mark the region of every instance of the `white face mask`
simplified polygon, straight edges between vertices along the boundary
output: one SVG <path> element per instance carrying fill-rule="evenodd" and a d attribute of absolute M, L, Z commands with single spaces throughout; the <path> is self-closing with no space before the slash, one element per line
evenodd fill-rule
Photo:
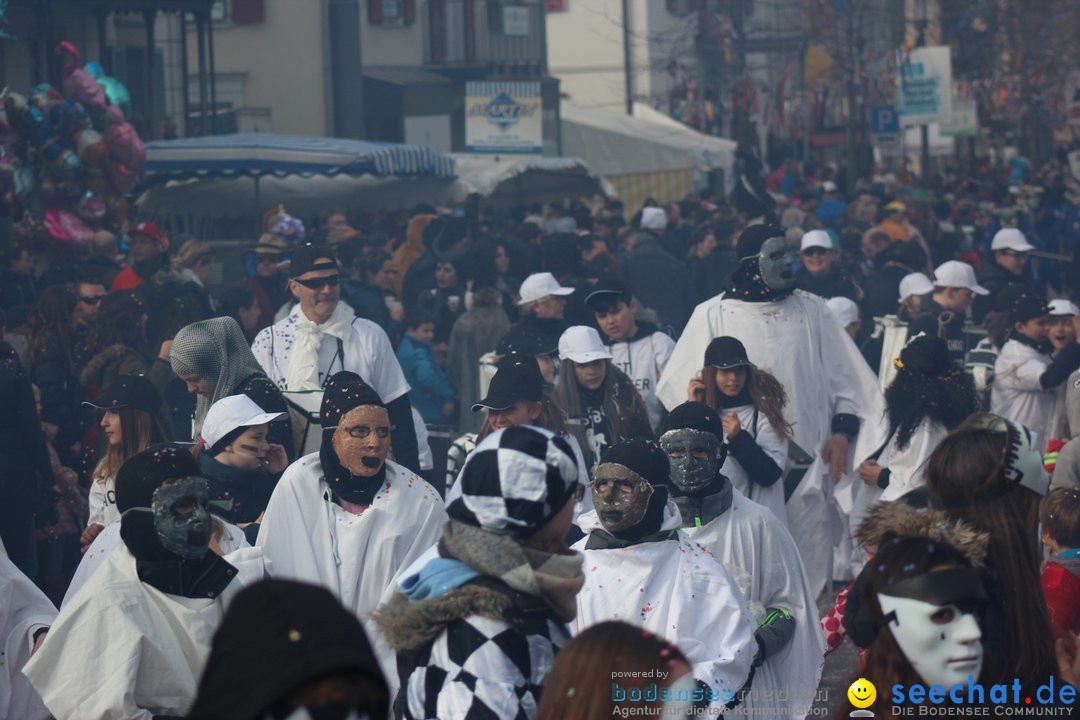
<path fill-rule="evenodd" d="M 972 612 L 961 610 L 956 604 L 940 605 L 905 597 L 897 597 L 879 593 L 877 597 L 883 614 L 887 618 L 892 615 L 887 626 L 901 650 L 917 673 L 928 686 L 939 685 L 947 689 L 959 684 L 966 684 L 970 675 L 978 680 L 983 665 L 983 650 L 978 622 Z"/>

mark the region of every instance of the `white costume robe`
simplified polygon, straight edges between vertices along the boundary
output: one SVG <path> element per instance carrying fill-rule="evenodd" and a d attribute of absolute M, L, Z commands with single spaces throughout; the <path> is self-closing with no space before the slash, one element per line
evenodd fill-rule
<path fill-rule="evenodd" d="M 385 669 L 393 669 L 393 658 L 370 616 L 400 570 L 411 563 L 440 540 L 447 517 L 442 499 L 428 483 L 402 466 L 387 460 L 384 485 L 361 515 L 354 515 L 332 501 L 330 486 L 324 478 L 318 453 L 312 453 L 293 463 L 280 478 L 266 509 L 257 540 L 268 560 L 269 573 L 274 577 L 289 578 L 326 587 L 362 621 Z"/>
<path fill-rule="evenodd" d="M 0 720 L 45 720 L 51 716 L 38 695 L 20 671 L 30 658 L 36 631 L 52 626 L 58 612 L 50 600 L 15 566 L 0 546 L 0 654 Z"/>
<path fill-rule="evenodd" d="M 234 579 L 216 599 L 195 599 L 167 594 L 139 580 L 135 559 L 126 546 L 114 550 L 57 618 L 43 644 L 23 670 L 57 720 L 150 720 L 153 715 L 184 715 L 194 700 L 200 676 L 209 653 L 212 637 L 221 622 L 226 607 L 241 585 Z"/>
<path fill-rule="evenodd" d="M 724 513 L 701 527 L 683 528 L 687 535 L 729 568 L 738 582 L 748 582 L 748 587 L 741 587 L 752 609 L 781 608 L 791 613 L 795 621 L 795 632 L 788 644 L 756 670 L 751 693 L 740 707 L 755 708 L 770 716 L 803 716 L 813 703 L 821 673 L 824 649 L 815 597 L 808 585 L 797 548 L 789 532 L 767 508 L 746 498 L 738 489 L 734 489 L 731 505 Z"/>
<path fill-rule="evenodd" d="M 264 560 L 261 550 L 251 548 L 244 534 L 243 530 L 218 518 L 214 518 L 224 526 L 224 531 L 219 541 L 219 546 L 223 554 L 223 558 L 238 570 L 237 578 L 245 587 L 264 578 Z M 115 549 L 124 545 L 120 533 L 121 525 L 119 521 L 105 526 L 84 553 L 78 565 L 61 603 L 61 609 L 67 606 L 76 594 Z"/>
<path fill-rule="evenodd" d="M 884 401 L 874 375 L 853 342 L 820 297 L 798 290 L 776 302 L 750 302 L 717 296 L 697 306 L 679 340 L 657 387 L 660 400 L 669 410 L 686 401 L 688 380 L 701 372 L 706 347 L 713 338 L 726 335 L 738 338 L 745 346 L 751 362 L 777 376 L 788 394 L 787 418 L 793 425 L 794 441 L 807 452 L 817 456 L 831 435 L 831 419 L 840 412 L 857 416 L 862 422 L 853 453 L 849 452 L 849 469 L 853 457 L 866 457 L 884 441 Z M 790 531 L 800 550 L 812 593 L 819 594 L 832 576 L 833 548 L 844 536 L 843 523 L 836 508 L 827 465 L 818 457 L 786 504 Z M 851 472 L 835 488 L 840 509 L 849 513 L 852 505 Z"/>
<path fill-rule="evenodd" d="M 1024 426 L 1037 436 L 1037 448 L 1040 452 L 1046 449 L 1049 439 L 1047 429 L 1053 415 L 1056 398 L 1056 388 L 1043 389 L 1039 379 L 1050 366 L 1052 357 L 1015 339 L 1010 339 L 1003 345 L 995 363 L 990 409 L 993 413 Z"/>
<path fill-rule="evenodd" d="M 642 543 L 623 548 L 585 549 L 588 536 L 575 544 L 574 549 L 584 553 L 585 584 L 577 597 L 577 618 L 569 625 L 573 634 L 600 622 L 617 619 L 642 627 L 677 645 L 693 666 L 693 675 L 719 693 L 720 700 L 712 705 L 721 708 L 745 684 L 757 647 L 754 635 L 756 624 L 744 597 L 726 568 L 703 548 L 679 529 L 682 517 L 672 501 L 665 510 L 662 530 L 677 532 L 672 540 Z M 578 524 L 589 533 L 601 527 L 595 512 L 581 516 Z"/>
<path fill-rule="evenodd" d="M 720 471 L 742 495 L 767 508 L 787 527 L 788 521 L 784 500 L 784 489 L 782 478 L 767 487 L 752 481 L 744 468 L 729 452 Z M 735 412 L 744 431 L 750 433 L 759 447 L 783 470 L 787 460 L 787 441 L 778 435 L 766 417 L 759 412 L 754 423 L 755 408 L 752 404 L 728 409 L 723 409 L 720 413 L 721 417 L 728 412 Z"/>

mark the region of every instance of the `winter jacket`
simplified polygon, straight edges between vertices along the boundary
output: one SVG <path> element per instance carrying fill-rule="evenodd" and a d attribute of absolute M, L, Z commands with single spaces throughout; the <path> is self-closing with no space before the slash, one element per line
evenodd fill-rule
<path fill-rule="evenodd" d="M 908 337 L 913 337 L 921 331 L 931 337 L 940 337 L 940 322 L 942 314 L 951 313 L 951 319 L 945 324 L 944 337 L 947 345 L 949 357 L 955 369 L 963 371 L 969 342 L 968 337 L 964 330 L 965 317 L 963 313 L 957 313 L 947 310 L 930 298 L 925 298 L 922 307 L 922 312 L 909 323 Z"/>
<path fill-rule="evenodd" d="M 865 294 L 863 309 L 867 319 L 896 313 L 899 302 L 899 283 L 907 275 L 925 268 L 925 257 L 918 245 L 914 243 L 895 242 L 874 258 L 874 271 L 868 275 L 864 284 Z"/>
<path fill-rule="evenodd" d="M 1009 295 L 1004 291 L 1011 286 L 1015 286 L 1017 291 L 1027 291 L 1028 285 L 1024 278 L 1009 271 L 991 259 L 982 266 L 976 273 L 977 283 L 989 291 L 989 295 L 974 297 L 972 307 L 973 320 L 977 323 L 981 323 L 989 311 L 999 309 L 996 304 Z"/>
<path fill-rule="evenodd" d="M 1040 451 L 1048 443 L 1047 427 L 1054 409 L 1055 401 L 1054 388 L 1066 379 L 1068 373 L 1075 369 L 1074 358 L 1080 359 L 1080 347 L 1075 344 L 1062 352 L 1056 360 L 1027 338 L 1014 333 L 1003 346 L 995 363 L 993 385 L 991 395 L 991 412 L 1019 423 L 1038 435 Z M 1056 371 L 1051 372 L 1052 363 Z"/>
<path fill-rule="evenodd" d="M 198 457 L 200 469 L 208 481 L 209 498 L 214 514 L 230 523 L 238 525 L 249 524 L 243 529 L 249 543 L 255 544 L 259 528 L 256 521 L 266 508 L 280 476 L 271 474 L 261 468 L 247 469 L 225 465 L 204 452 Z"/>
<path fill-rule="evenodd" d="M 87 422 L 81 407 L 85 392 L 74 376 L 69 349 L 59 336 L 54 335 L 34 349 L 31 377 L 41 392 L 42 408 L 42 420 L 56 425 L 59 430 L 56 440 L 57 446 L 65 451 L 73 444 L 81 440 L 85 431 Z"/>
<path fill-rule="evenodd" d="M 398 652 L 398 674 L 403 683 L 396 702 L 395 715 L 408 720 L 431 719 L 498 718 L 525 720 L 534 716 L 543 686 L 557 653 L 570 639 L 566 626 L 542 599 L 513 590 L 495 578 L 481 576 L 441 595 L 412 602 L 399 592 L 379 609 L 379 624 L 391 646 Z"/>
<path fill-rule="evenodd" d="M 1041 576 L 1041 582 L 1055 636 L 1060 636 L 1067 632 L 1075 633 L 1080 632 L 1080 558 L 1077 550 L 1070 550 L 1048 560 Z"/>
<path fill-rule="evenodd" d="M 369 284 L 353 280 L 345 279 L 342 283 L 342 297 L 354 310 L 356 316 L 370 320 L 381 326 L 393 342 L 400 333 L 402 328 L 400 323 L 392 319 L 382 291 L 378 288 Z"/>
<path fill-rule="evenodd" d="M 862 300 L 863 292 L 847 273 L 840 268 L 834 265 L 828 272 L 820 276 L 814 276 L 804 267 L 799 269 L 796 275 L 796 287 L 827 299 L 834 297 L 846 297 L 858 303 Z"/>
<path fill-rule="evenodd" d="M 642 236 L 633 249 L 625 258 L 621 271 L 625 282 L 638 302 L 657 311 L 662 323 L 673 327 L 678 331 L 682 330 L 695 306 L 695 290 L 692 283 L 688 281 L 686 263 L 669 254 L 655 238 Z"/>
<path fill-rule="evenodd" d="M 118 375 L 139 375 L 147 373 L 150 368 L 150 364 L 143 355 L 134 349 L 124 344 L 114 344 L 100 351 L 91 357 L 81 370 L 79 378 L 82 385 L 88 389 L 96 388 L 98 393 L 110 384 Z"/>
<path fill-rule="evenodd" d="M 410 388 L 410 402 L 420 413 L 425 423 L 430 425 L 446 423 L 449 419 L 442 411 L 442 405 L 454 402 L 455 396 L 454 389 L 448 377 L 435 363 L 431 351 L 431 345 L 406 335 L 402 340 L 396 352 L 398 360 Z"/>
<path fill-rule="evenodd" d="M 651 426 L 658 431 L 661 427 L 664 409 L 655 394 L 657 382 L 675 346 L 675 341 L 651 323 L 637 322 L 638 332 L 626 341 L 608 344 L 608 349 L 613 355 L 612 363 L 629 377 L 645 403 Z"/>

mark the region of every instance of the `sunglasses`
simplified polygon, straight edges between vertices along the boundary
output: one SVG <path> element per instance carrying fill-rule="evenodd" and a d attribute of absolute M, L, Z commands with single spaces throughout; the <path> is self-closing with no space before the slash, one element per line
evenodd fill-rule
<path fill-rule="evenodd" d="M 830 250 L 825 248 L 819 247 L 811 247 L 802 251 L 802 254 L 807 256 L 822 255 L 826 254 L 830 252 Z"/>
<path fill-rule="evenodd" d="M 294 278 L 294 281 L 307 288 L 314 290 L 320 290 L 326 287 L 334 288 L 338 286 L 340 281 L 339 275 L 334 275 L 325 277 L 308 279 L 302 279 Z"/>
<path fill-rule="evenodd" d="M 101 301 L 104 296 L 79 296 L 79 300 L 84 303 L 90 305 L 96 305 Z"/>

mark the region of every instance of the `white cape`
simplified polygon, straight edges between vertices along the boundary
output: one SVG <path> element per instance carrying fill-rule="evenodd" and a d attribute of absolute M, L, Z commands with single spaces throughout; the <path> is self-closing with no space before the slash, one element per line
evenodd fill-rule
<path fill-rule="evenodd" d="M 0 720 L 44 720 L 50 717 L 50 713 L 21 671 L 31 655 L 34 633 L 53 624 L 58 612 L 50 600 L 15 566 L 0 546 L 0 654 Z"/>
<path fill-rule="evenodd" d="M 692 540 L 702 546 L 735 574 L 736 568 L 742 571 L 738 576 L 747 578 L 748 586 L 741 588 L 752 607 L 785 609 L 794 616 L 795 632 L 789 644 L 756 670 L 752 690 L 740 708 L 757 708 L 747 714 L 802 717 L 813 703 L 820 678 L 824 649 L 815 597 L 808 585 L 797 548 L 789 532 L 772 512 L 733 489 L 732 504 L 728 510 L 702 527 L 683 529 Z"/>
<path fill-rule="evenodd" d="M 777 302 L 754 303 L 717 296 L 698 305 L 682 334 L 660 380 L 657 394 L 669 410 L 686 401 L 688 380 L 704 367 L 704 352 L 711 339 L 727 334 L 742 341 L 753 364 L 774 374 L 785 387 L 789 399 L 785 414 L 794 427 L 794 441 L 808 453 L 818 455 L 831 434 L 831 418 L 840 413 L 857 415 L 862 427 L 850 457 L 866 457 L 884 441 L 884 401 L 875 377 L 855 345 L 820 297 L 798 290 Z M 786 504 L 790 531 L 799 548 L 812 592 L 819 595 L 832 575 L 833 549 L 843 534 L 836 503 L 847 513 L 852 506 L 852 472 L 836 486 L 834 499 L 826 465 L 818 458 Z"/>
<path fill-rule="evenodd" d="M 123 546 L 114 550 L 67 607 L 58 616 L 40 649 L 23 670 L 57 720 L 150 720 L 155 715 L 185 715 L 195 698 L 198 683 L 210 649 L 212 637 L 221 622 L 226 607 L 241 586 L 235 580 L 215 599 L 193 599 L 167 594 L 139 580 L 133 555 Z"/>
<path fill-rule="evenodd" d="M 289 466 L 277 484 L 264 515 L 257 541 L 269 561 L 269 572 L 273 577 L 290 578 L 326 587 L 362 621 L 385 669 L 393 667 L 393 658 L 370 616 L 400 569 L 410 564 L 440 539 L 447 519 L 442 499 L 428 483 L 402 466 L 387 460 L 385 484 L 362 515 L 351 514 L 332 501 L 329 485 L 324 479 L 318 452 L 302 458 Z"/>
<path fill-rule="evenodd" d="M 238 572 L 236 578 L 244 586 L 250 585 L 260 580 L 265 576 L 264 559 L 260 550 L 250 546 L 243 531 L 236 526 L 215 517 L 224 527 L 224 532 L 219 542 L 225 560 L 235 567 Z M 65 608 L 76 594 L 116 548 L 124 545 L 120 533 L 121 525 L 118 521 L 105 526 L 84 553 L 61 602 L 61 609 Z"/>
<path fill-rule="evenodd" d="M 678 509 L 669 501 L 662 528 L 676 533 L 671 540 L 643 543 L 623 548 L 585 550 L 588 536 L 575 544 L 574 549 L 584 553 L 585 584 L 577 597 L 577 617 L 570 626 L 573 635 L 597 623 L 609 620 L 621 620 L 644 628 L 676 645 L 693 665 L 693 675 L 719 693 L 720 700 L 714 706 L 723 706 L 745 684 L 757 647 L 754 635 L 756 624 L 741 592 L 725 567 L 678 528 L 682 521 Z M 602 527 L 594 511 L 579 518 L 579 525 L 587 533 Z"/>

